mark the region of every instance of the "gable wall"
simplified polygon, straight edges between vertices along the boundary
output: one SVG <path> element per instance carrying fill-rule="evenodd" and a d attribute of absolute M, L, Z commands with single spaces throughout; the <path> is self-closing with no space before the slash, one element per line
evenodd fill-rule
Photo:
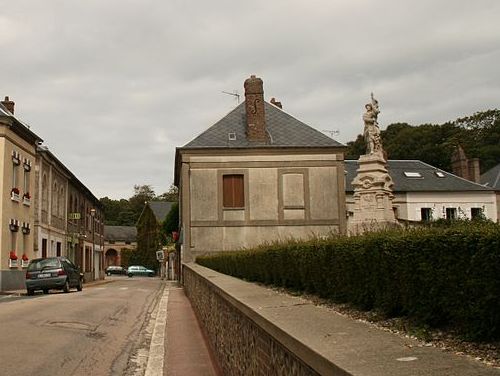
<path fill-rule="evenodd" d="M 181 220 L 183 227 L 185 261 L 189 261 L 197 255 L 212 251 L 233 250 L 245 247 L 252 247 L 260 243 L 289 238 L 306 238 L 314 234 L 325 235 L 332 231 L 345 231 L 345 223 L 344 168 L 342 155 L 326 154 L 241 155 L 215 156 L 183 155 L 182 164 L 181 201 Z M 224 209 L 222 203 L 222 179 L 224 174 L 240 174 L 244 176 L 244 187 L 245 207 L 240 209 Z"/>

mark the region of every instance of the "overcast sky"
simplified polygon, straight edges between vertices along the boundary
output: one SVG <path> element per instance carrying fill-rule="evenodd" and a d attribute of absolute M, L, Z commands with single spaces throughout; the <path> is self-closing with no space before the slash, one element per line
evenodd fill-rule
<path fill-rule="evenodd" d="M 265 100 L 275 97 L 282 102 L 285 111 L 319 130 L 336 130 L 340 133 L 333 137 L 343 143 L 353 140 L 363 130 L 362 113 L 372 91 L 380 104 L 379 122 L 382 129 L 395 122 L 407 122 L 411 124 L 440 123 L 479 111 L 500 107 L 500 0 L 432 0 L 409 1 L 315 0 L 192 1 L 188 0 L 0 0 L 0 94 L 16 102 L 16 115 L 31 126 L 53 153 L 98 197 L 127 198 L 132 195 L 134 184 L 151 184 L 158 194 L 167 191 L 173 180 L 175 147 L 184 145 L 225 115 L 237 104 L 235 98 L 221 91 L 243 93 L 243 81 L 253 73 L 264 79 Z"/>

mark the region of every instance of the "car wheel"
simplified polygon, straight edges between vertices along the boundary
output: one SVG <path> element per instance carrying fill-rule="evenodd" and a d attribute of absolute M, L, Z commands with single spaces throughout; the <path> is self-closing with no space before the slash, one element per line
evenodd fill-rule
<path fill-rule="evenodd" d="M 82 279 L 79 279 L 79 282 L 77 286 L 77 291 L 82 291 L 83 287 L 83 283 Z"/>
<path fill-rule="evenodd" d="M 64 293 L 68 293 L 70 290 L 69 282 L 66 278 L 66 281 L 63 288 Z"/>
<path fill-rule="evenodd" d="M 133 277 L 133 274 L 129 273 L 128 276 L 129 278 Z"/>
<path fill-rule="evenodd" d="M 153 277 L 154 275 L 154 273 L 149 273 L 149 275 L 148 273 L 149 277 Z"/>
<path fill-rule="evenodd" d="M 43 289 L 43 294 L 48 294 L 49 292 L 49 290 L 47 289 Z"/>
<path fill-rule="evenodd" d="M 27 289 L 27 295 L 30 296 L 34 295 L 34 290 L 32 289 Z"/>

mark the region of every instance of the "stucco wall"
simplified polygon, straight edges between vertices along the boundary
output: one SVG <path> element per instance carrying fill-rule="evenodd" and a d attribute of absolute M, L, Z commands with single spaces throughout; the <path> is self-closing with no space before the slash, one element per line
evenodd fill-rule
<path fill-rule="evenodd" d="M 7 289 L 3 286 L 23 288 L 24 280 L 18 276 L 23 275 L 20 258 L 24 252 L 29 258 L 33 258 L 34 216 L 33 192 L 35 187 L 35 157 L 34 146 L 24 140 L 4 125 L 0 123 L 0 192 L 1 196 L 0 219 L 0 270 L 2 274 L 0 289 Z M 19 202 L 11 200 L 11 191 L 13 187 L 13 169 L 12 154 L 13 150 L 20 155 L 20 163 L 17 167 L 17 187 L 20 191 Z M 29 192 L 32 198 L 23 202 L 23 194 L 27 193 L 24 187 L 24 179 L 25 171 L 22 164 L 25 159 L 31 161 L 31 170 L 28 174 L 29 178 Z M 9 268 L 9 253 L 13 247 L 13 235 L 15 239 L 15 248 L 16 254 L 19 258 L 19 268 Z M 11 232 L 9 228 L 10 219 L 19 220 L 19 228 L 17 232 Z M 22 233 L 22 222 L 30 224 L 31 231 L 28 235 Z"/>
<path fill-rule="evenodd" d="M 181 194 L 181 218 L 182 222 L 184 261 L 192 261 L 196 256 L 207 252 L 252 247 L 261 243 L 292 238 L 303 238 L 326 235 L 332 232 L 342 232 L 345 228 L 345 207 L 343 163 L 342 156 L 334 154 L 242 155 L 219 156 L 199 155 L 183 155 Z M 225 174 L 239 174 L 244 176 L 244 208 L 223 208 L 222 180 Z"/>

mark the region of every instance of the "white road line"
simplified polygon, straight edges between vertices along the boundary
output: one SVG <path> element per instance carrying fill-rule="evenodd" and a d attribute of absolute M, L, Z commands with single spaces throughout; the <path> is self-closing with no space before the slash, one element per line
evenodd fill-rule
<path fill-rule="evenodd" d="M 129 288 L 127 287 L 120 287 L 120 290 L 126 290 Z"/>
<path fill-rule="evenodd" d="M 145 376 L 159 376 L 163 375 L 165 348 L 165 332 L 167 320 L 167 308 L 169 292 L 168 286 L 166 285 L 161 299 L 159 305 L 149 351 L 149 355 L 146 369 Z"/>

